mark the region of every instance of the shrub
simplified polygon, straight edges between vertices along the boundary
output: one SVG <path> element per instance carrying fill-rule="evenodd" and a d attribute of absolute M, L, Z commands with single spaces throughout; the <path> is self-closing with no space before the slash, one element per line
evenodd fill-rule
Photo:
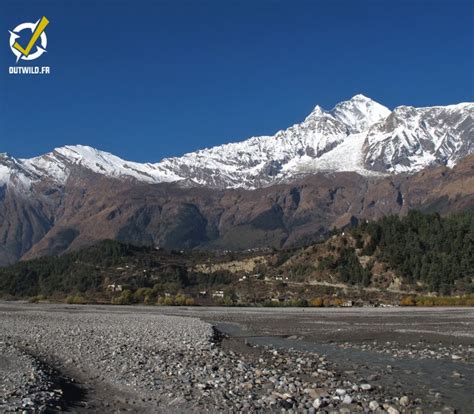
<path fill-rule="evenodd" d="M 186 297 L 185 305 L 188 306 L 193 306 L 195 305 L 195 301 L 194 298 L 188 297 L 187 299 Z"/>
<path fill-rule="evenodd" d="M 117 297 L 112 298 L 112 304 L 119 305 L 128 305 L 133 303 L 133 295 L 131 291 L 129 290 L 125 290 Z"/>
<path fill-rule="evenodd" d="M 155 299 L 154 295 L 150 294 L 151 295 L 146 295 L 144 298 L 144 303 L 147 305 L 151 305 L 155 303 Z"/>
<path fill-rule="evenodd" d="M 416 306 L 416 302 L 414 297 L 410 296 L 406 296 L 400 301 L 400 305 L 403 306 Z"/>
<path fill-rule="evenodd" d="M 160 296 L 157 301 L 157 304 L 160 305 L 165 306 L 169 306 L 174 305 L 174 301 L 172 297 L 162 296 Z"/>
<path fill-rule="evenodd" d="M 310 302 L 310 306 L 315 307 L 323 307 L 324 305 L 324 303 L 323 298 L 317 297 L 318 298 L 313 298 Z"/>
<path fill-rule="evenodd" d="M 221 298 L 217 303 L 220 305 L 225 306 L 231 306 L 233 305 L 233 301 L 232 300 L 229 296 L 225 296 L 222 300 Z"/>
<path fill-rule="evenodd" d="M 45 300 L 48 298 L 44 295 L 38 295 L 36 296 L 30 297 L 28 300 L 29 303 L 37 303 L 41 301 Z"/>
<path fill-rule="evenodd" d="M 195 305 L 195 300 L 191 297 L 187 296 L 183 294 L 178 294 L 175 296 L 163 296 L 159 297 L 157 302 L 155 302 L 159 305 L 166 306 L 191 306 Z"/>
<path fill-rule="evenodd" d="M 133 297 L 134 301 L 137 302 L 142 302 L 146 303 L 146 298 L 149 297 L 149 301 L 150 300 L 153 294 L 153 289 L 149 288 L 139 288 L 134 292 Z"/>
<path fill-rule="evenodd" d="M 66 298 L 66 303 L 71 304 L 86 304 L 87 302 L 85 298 L 80 295 L 71 295 Z"/>

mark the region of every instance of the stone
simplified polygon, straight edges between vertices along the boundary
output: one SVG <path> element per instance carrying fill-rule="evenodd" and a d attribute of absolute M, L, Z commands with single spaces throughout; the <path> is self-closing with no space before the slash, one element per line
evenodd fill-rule
<path fill-rule="evenodd" d="M 23 406 L 25 407 L 34 405 L 33 400 L 32 402 L 31 398 L 24 398 L 22 401 Z"/>
<path fill-rule="evenodd" d="M 399 401 L 400 405 L 405 406 L 403 407 L 407 407 L 409 404 L 409 398 L 406 396 L 402 396 Z"/>
<path fill-rule="evenodd" d="M 347 395 L 345 395 L 342 401 L 345 404 L 351 404 L 353 400 L 351 396 Z"/>
<path fill-rule="evenodd" d="M 329 397 L 329 393 L 328 393 L 327 389 L 319 388 L 315 388 L 317 389 L 311 389 L 308 394 L 313 399 L 320 398 L 324 398 Z"/>
<path fill-rule="evenodd" d="M 360 387 L 362 390 L 367 391 L 371 390 L 372 388 L 373 387 L 369 384 L 361 384 Z"/>
<path fill-rule="evenodd" d="M 313 402 L 313 407 L 317 409 L 323 406 L 323 402 L 322 398 L 316 398 Z"/>
<path fill-rule="evenodd" d="M 369 406 L 370 410 L 374 411 L 378 409 L 379 407 L 379 403 L 376 401 L 374 400 L 369 402 Z"/>

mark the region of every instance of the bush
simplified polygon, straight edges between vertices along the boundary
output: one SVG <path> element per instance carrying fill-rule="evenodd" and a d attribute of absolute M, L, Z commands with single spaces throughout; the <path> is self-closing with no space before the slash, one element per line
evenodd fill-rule
<path fill-rule="evenodd" d="M 178 294 L 175 296 L 163 296 L 159 297 L 157 302 L 155 302 L 159 305 L 166 306 L 191 306 L 195 305 L 195 300 L 191 297 L 187 296 L 183 294 Z"/>
<path fill-rule="evenodd" d="M 48 298 L 44 295 L 38 295 L 36 296 L 30 297 L 28 300 L 29 303 L 37 303 L 41 301 L 45 300 Z"/>
<path fill-rule="evenodd" d="M 133 303 L 133 295 L 131 291 L 129 290 L 125 290 L 117 297 L 112 298 L 112 304 L 119 305 L 129 305 Z"/>
<path fill-rule="evenodd" d="M 339 298 L 324 298 L 323 300 L 322 298 L 323 304 L 322 306 L 327 307 L 338 307 L 343 305 L 345 301 Z"/>
<path fill-rule="evenodd" d="M 155 297 L 152 293 L 151 295 L 146 295 L 144 298 L 144 303 L 147 305 L 151 305 L 155 303 Z"/>
<path fill-rule="evenodd" d="M 195 301 L 194 298 L 188 297 L 187 299 L 186 297 L 185 305 L 188 306 L 193 306 L 195 305 Z"/>
<path fill-rule="evenodd" d="M 414 306 L 416 305 L 416 301 L 415 301 L 414 297 L 410 296 L 406 296 L 400 301 L 400 305 L 403 306 Z"/>
<path fill-rule="evenodd" d="M 71 295 L 66 298 L 66 303 L 71 304 L 86 304 L 87 302 L 85 298 L 79 295 Z"/>
<path fill-rule="evenodd" d="M 315 307 L 323 307 L 324 305 L 324 303 L 323 298 L 317 297 L 318 298 L 313 298 L 310 302 L 310 306 Z"/>
<path fill-rule="evenodd" d="M 277 302 L 278 305 L 278 303 L 281 305 L 279 306 L 290 307 L 307 307 L 308 305 L 308 303 L 306 299 L 293 298 L 284 302 Z"/>
<path fill-rule="evenodd" d="M 146 299 L 148 296 L 148 301 L 152 301 L 153 293 L 153 289 L 149 288 L 139 288 L 134 292 L 133 296 L 134 302 L 139 302 L 146 303 L 147 299 Z"/>
<path fill-rule="evenodd" d="M 157 304 L 159 305 L 166 306 L 170 306 L 174 305 L 174 301 L 172 297 L 162 296 L 161 295 L 158 299 Z"/>
<path fill-rule="evenodd" d="M 174 301 L 174 305 L 178 306 L 182 306 L 185 305 L 186 301 L 186 297 L 184 295 L 180 294 L 179 294 L 175 296 Z"/>

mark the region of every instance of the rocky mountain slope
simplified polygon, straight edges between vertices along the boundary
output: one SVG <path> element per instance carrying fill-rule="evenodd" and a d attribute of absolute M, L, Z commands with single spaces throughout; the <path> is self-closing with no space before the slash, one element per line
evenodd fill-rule
<path fill-rule="evenodd" d="M 156 164 L 143 164 L 124 161 L 114 155 L 83 146 L 67 146 L 37 158 L 20 160 L 0 153 L 0 266 L 21 259 L 66 252 L 105 239 L 116 239 L 137 244 L 153 244 L 176 248 L 196 248 L 239 249 L 269 246 L 289 246 L 316 239 L 335 226 L 343 226 L 361 219 L 377 218 L 389 213 L 404 214 L 411 208 L 427 209 L 443 213 L 472 208 L 474 195 L 473 166 L 474 104 L 468 103 L 442 107 L 422 108 L 398 107 L 393 112 L 360 94 L 328 111 L 318 107 L 301 123 L 270 137 L 258 137 L 164 160 Z"/>
<path fill-rule="evenodd" d="M 386 173 L 415 172 L 432 165 L 444 165 L 453 166 L 460 159 L 474 152 L 474 103 L 465 103 L 442 107 L 417 108 L 405 106 L 398 107 L 393 111 L 362 95 L 357 95 L 347 101 L 341 102 L 328 112 L 317 105 L 302 123 L 294 125 L 271 136 L 254 137 L 243 141 L 201 150 L 180 157 L 164 159 L 160 162 L 142 164 L 123 160 L 111 154 L 84 146 L 66 146 L 32 159 L 16 159 L 5 154 L 0 155 L 0 185 L 6 184 L 25 191 L 41 180 L 63 185 L 78 167 L 109 177 L 136 180 L 147 183 L 180 182 L 187 185 L 199 185 L 215 188 L 240 188 L 255 189 L 282 182 L 288 182 L 303 175 L 323 171 L 353 171 L 365 175 L 378 175 Z"/>
<path fill-rule="evenodd" d="M 474 156 L 461 160 L 454 168 L 440 167 L 425 170 L 413 175 L 402 174 L 380 178 L 367 177 L 351 172 L 315 174 L 289 184 L 280 184 L 258 190 L 231 189 L 219 190 L 204 188 L 184 188 L 172 183 L 154 184 L 127 182 L 82 170 L 69 179 L 66 186 L 39 186 L 35 197 L 28 197 L 13 191 L 6 191 L 0 201 L 0 263 L 7 264 L 22 259 L 67 252 L 103 239 L 115 239 L 139 245 L 154 244 L 170 248 L 241 249 L 270 246 L 277 247 L 296 245 L 317 239 L 335 226 L 340 227 L 365 219 L 377 218 L 390 213 L 405 214 L 410 208 L 445 213 L 473 209 L 474 203 Z"/>

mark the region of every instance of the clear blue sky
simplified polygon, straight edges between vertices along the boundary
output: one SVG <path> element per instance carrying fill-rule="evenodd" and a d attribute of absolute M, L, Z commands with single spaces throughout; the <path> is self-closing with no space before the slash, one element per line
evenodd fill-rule
<path fill-rule="evenodd" d="M 280 1 L 258 0 L 239 1 L 121 0 L 81 1 L 3 0 L 0 21 L 1 44 L 0 51 L 0 151 L 19 157 L 30 157 L 67 144 L 87 144 L 135 161 L 157 161 L 164 157 L 262 134 L 270 134 L 302 120 L 317 103 L 327 108 L 360 92 L 392 108 L 402 104 L 422 106 L 473 101 L 474 33 L 473 1 L 451 0 L 370 1 Z M 9 31 L 19 23 L 38 20 L 43 14 L 48 18 L 48 52 L 33 64 L 52 66 L 50 76 L 13 76 L 7 74 L 8 66 L 16 63 L 8 45 Z"/>

